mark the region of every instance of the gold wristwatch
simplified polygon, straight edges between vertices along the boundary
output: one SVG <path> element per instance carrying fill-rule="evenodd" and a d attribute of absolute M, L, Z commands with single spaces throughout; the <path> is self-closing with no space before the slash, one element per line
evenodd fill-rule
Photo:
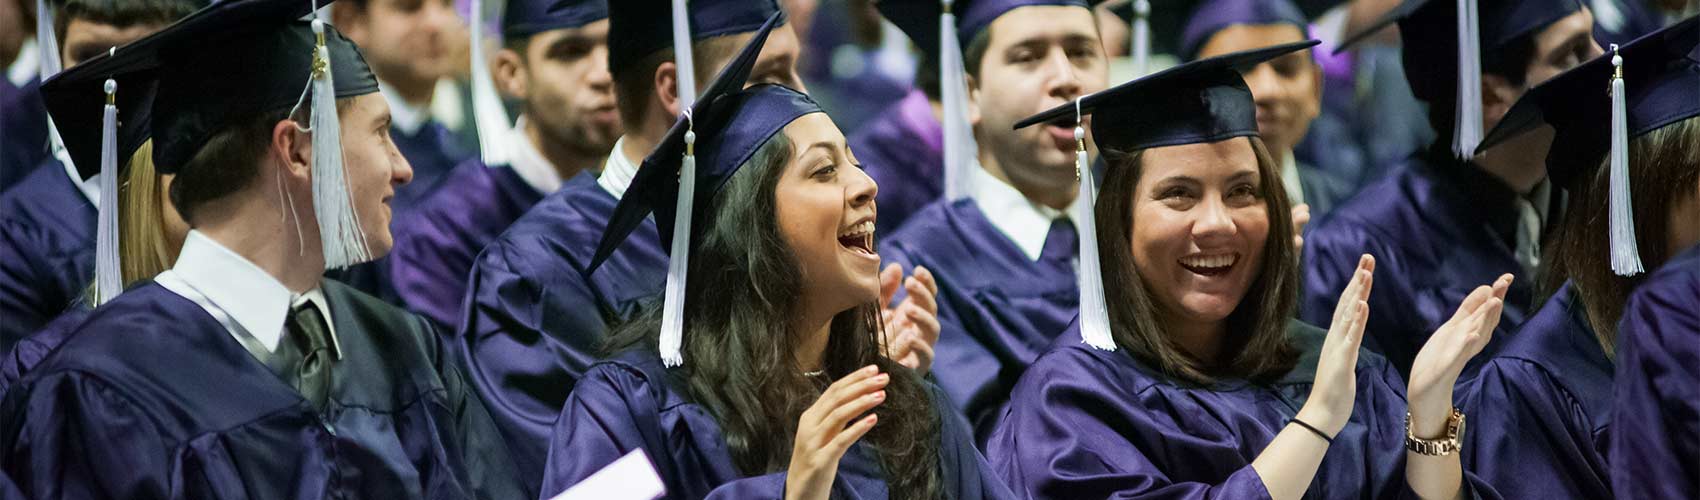
<path fill-rule="evenodd" d="M 1446 431 L 1443 436 L 1432 439 L 1417 438 L 1412 429 L 1410 413 L 1407 413 L 1406 422 L 1407 433 L 1405 443 L 1407 450 L 1426 456 L 1447 456 L 1460 450 L 1465 424 L 1465 416 L 1458 408 L 1453 408 L 1447 422 Z"/>

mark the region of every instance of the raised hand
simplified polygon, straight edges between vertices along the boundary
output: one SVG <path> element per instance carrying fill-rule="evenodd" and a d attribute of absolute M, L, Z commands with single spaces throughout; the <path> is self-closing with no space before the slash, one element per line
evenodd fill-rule
<path fill-rule="evenodd" d="M 932 273 L 924 267 L 917 266 L 911 276 L 904 278 L 900 265 L 890 264 L 881 272 L 881 305 L 890 305 L 900 282 L 907 293 L 903 302 L 884 309 L 882 316 L 885 322 L 882 339 L 882 346 L 887 357 L 924 375 L 929 370 L 934 357 L 934 348 L 940 335 L 940 326 L 937 316 L 936 296 L 938 288 Z"/>
<path fill-rule="evenodd" d="M 1413 363 L 1408 393 L 1412 424 L 1419 435 L 1427 437 L 1441 434 L 1452 407 L 1453 386 L 1467 362 L 1481 351 L 1490 340 L 1503 312 L 1503 299 L 1514 277 L 1505 273 L 1491 286 L 1480 286 L 1466 297 L 1453 316 L 1434 333 L 1419 352 Z"/>
<path fill-rule="evenodd" d="M 850 446 L 871 430 L 878 420 L 877 414 L 867 413 L 885 401 L 885 388 L 891 376 L 880 372 L 876 366 L 870 365 L 848 375 L 831 384 L 814 404 L 801 415 L 786 478 L 786 500 L 826 500 L 829 496 L 839 462 Z"/>
<path fill-rule="evenodd" d="M 1368 254 L 1361 256 L 1356 271 L 1338 300 L 1319 358 L 1314 385 L 1309 397 L 1297 416 L 1300 420 L 1317 427 L 1331 436 L 1337 434 L 1344 426 L 1352 411 L 1356 395 L 1356 366 L 1368 313 L 1367 303 L 1373 283 L 1374 258 Z"/>

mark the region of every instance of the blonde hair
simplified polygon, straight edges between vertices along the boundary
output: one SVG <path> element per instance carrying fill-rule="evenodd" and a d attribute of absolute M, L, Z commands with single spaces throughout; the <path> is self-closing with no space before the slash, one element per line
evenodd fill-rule
<path fill-rule="evenodd" d="M 122 283 L 126 287 L 139 281 L 150 279 L 168 269 L 174 264 L 177 253 L 166 232 L 164 178 L 158 174 L 152 160 L 153 142 L 149 139 L 134 153 L 123 176 L 119 181 L 118 206 L 120 210 L 118 227 L 120 264 Z M 86 294 L 90 304 L 98 303 L 92 284 Z"/>

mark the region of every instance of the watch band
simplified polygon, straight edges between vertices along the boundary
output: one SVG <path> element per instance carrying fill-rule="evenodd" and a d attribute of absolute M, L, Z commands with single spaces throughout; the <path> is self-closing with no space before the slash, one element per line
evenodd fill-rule
<path fill-rule="evenodd" d="M 1418 438 L 1412 430 L 1410 414 L 1406 415 L 1406 426 L 1407 430 L 1405 443 L 1408 451 L 1427 456 L 1447 456 L 1460 451 L 1465 422 L 1465 416 L 1458 408 L 1453 408 L 1447 422 L 1446 430 L 1444 435 L 1433 439 Z"/>

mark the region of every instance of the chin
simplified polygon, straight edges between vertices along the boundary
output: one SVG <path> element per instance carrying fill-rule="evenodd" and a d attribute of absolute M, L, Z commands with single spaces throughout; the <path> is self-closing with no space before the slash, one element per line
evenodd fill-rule
<path fill-rule="evenodd" d="M 1199 294 L 1182 297 L 1179 303 L 1182 314 L 1186 317 L 1205 322 L 1213 322 L 1225 320 L 1229 316 L 1237 309 L 1240 301 L 1236 298 L 1210 294 Z"/>

